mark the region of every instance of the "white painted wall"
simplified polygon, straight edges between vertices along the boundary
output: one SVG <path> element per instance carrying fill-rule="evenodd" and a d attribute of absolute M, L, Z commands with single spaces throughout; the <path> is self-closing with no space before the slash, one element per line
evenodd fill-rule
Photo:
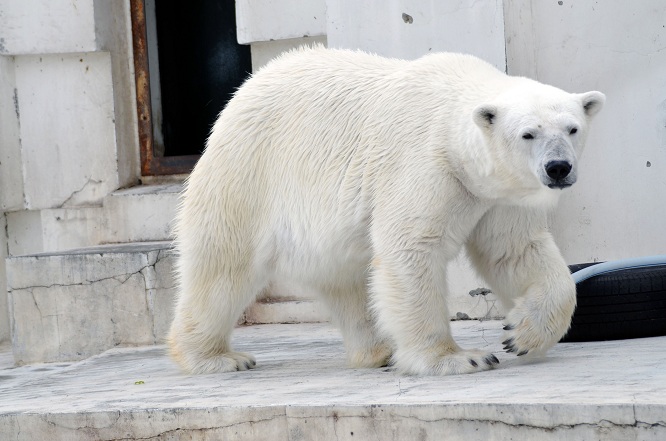
<path fill-rule="evenodd" d="M 31 230 L 22 235 L 26 242 L 10 248 L 45 251 L 89 244 L 83 238 L 92 239 L 96 234 L 81 234 L 96 230 L 96 224 L 80 228 L 84 220 L 99 224 L 104 218 L 90 218 L 88 207 L 101 205 L 104 197 L 120 187 L 137 184 L 140 173 L 130 14 L 129 1 L 83 0 L 70 1 L 52 0 L 0 0 L 0 210 L 10 212 L 8 229 L 16 231 L 31 226 Z M 63 207 L 67 209 L 81 207 L 82 213 L 67 212 L 66 220 L 47 211 Z M 77 233 L 48 236 L 55 231 L 63 231 L 68 228 Z M 21 223 L 24 218 L 41 219 L 41 223 L 35 222 Z M 41 211 L 30 214 L 24 210 Z"/>
<path fill-rule="evenodd" d="M 113 84 L 111 76 L 111 61 L 108 53 L 98 52 L 83 54 L 61 54 L 17 56 L 15 60 L 18 97 L 20 108 L 20 133 L 24 170 L 24 188 L 27 209 L 35 209 L 94 204 L 118 187 L 113 98 Z"/>
<path fill-rule="evenodd" d="M 137 125 L 136 94 L 132 40 L 131 18 L 129 2 L 116 0 L 93 0 L 96 38 L 98 50 L 109 52 L 111 59 L 111 76 L 113 83 L 113 106 L 115 125 L 115 137 L 116 165 L 118 186 L 122 187 L 137 185 L 140 175 L 140 157 Z"/>
<path fill-rule="evenodd" d="M 34 54 L 80 52 L 87 52 L 96 50 L 94 13 L 92 0 L 0 0 L 0 54 Z"/>
<path fill-rule="evenodd" d="M 5 259 L 8 256 L 7 252 L 8 248 L 7 246 L 6 223 L 5 216 L 0 211 L 0 342 L 10 339 L 10 328 L 9 321 L 8 300 L 6 290 L 7 283 Z"/>
<path fill-rule="evenodd" d="M 507 44 L 509 73 L 529 76 L 570 91 L 602 90 L 607 96 L 606 106 L 593 123 L 587 149 L 582 157 L 579 182 L 565 194 L 552 223 L 556 238 L 569 262 L 582 262 L 666 253 L 666 4 L 663 0 L 583 2 L 569 0 L 545 2 L 513 0 L 507 2 L 507 26 L 512 32 Z"/>
<path fill-rule="evenodd" d="M 472 53 L 504 70 L 505 63 L 503 13 L 502 0 L 473 1 L 469 0 L 370 0 L 361 2 L 356 0 L 327 0 L 327 37 L 329 47 L 360 49 L 386 56 L 413 59 L 433 51 L 442 51 Z"/>
<path fill-rule="evenodd" d="M 0 287 L 5 287 L 4 256 L 9 254 L 32 253 L 95 244 L 106 221 L 101 205 L 104 198 L 118 187 L 137 184 L 140 173 L 129 0 L 0 0 L 0 219 Z M 6 338 L 7 303 L 4 289 L 0 289 L 0 341 Z"/>
<path fill-rule="evenodd" d="M 326 0 L 236 0 L 236 14 L 237 36 L 239 44 L 247 44 L 256 42 L 269 41 L 321 36 L 326 34 Z"/>
<path fill-rule="evenodd" d="M 19 130 L 19 108 L 15 77 L 14 63 L 11 57 L 0 56 L 0 212 L 23 208 L 23 188 L 22 165 Z"/>

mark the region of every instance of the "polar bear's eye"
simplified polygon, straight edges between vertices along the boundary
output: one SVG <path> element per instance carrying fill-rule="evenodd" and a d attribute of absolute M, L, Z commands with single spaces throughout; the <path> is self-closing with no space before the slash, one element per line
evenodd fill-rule
<path fill-rule="evenodd" d="M 526 133 L 524 134 L 523 134 L 522 138 L 527 140 L 534 139 L 534 135 L 531 133 Z"/>
<path fill-rule="evenodd" d="M 569 132 L 570 136 L 571 135 L 576 134 L 578 129 L 574 127 L 575 128 L 571 128 Z"/>

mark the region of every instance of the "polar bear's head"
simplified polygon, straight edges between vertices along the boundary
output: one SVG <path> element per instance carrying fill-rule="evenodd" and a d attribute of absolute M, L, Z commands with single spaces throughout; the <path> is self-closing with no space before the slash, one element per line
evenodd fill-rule
<path fill-rule="evenodd" d="M 530 82 L 508 90 L 490 102 L 478 106 L 474 111 L 474 121 L 480 129 L 492 161 L 495 177 L 512 186 L 517 199 L 553 199 L 553 192 L 569 187 L 577 181 L 577 158 L 584 146 L 589 121 L 602 107 L 605 101 L 605 95 L 596 91 L 579 94 L 569 94 L 559 89 L 534 82 Z"/>

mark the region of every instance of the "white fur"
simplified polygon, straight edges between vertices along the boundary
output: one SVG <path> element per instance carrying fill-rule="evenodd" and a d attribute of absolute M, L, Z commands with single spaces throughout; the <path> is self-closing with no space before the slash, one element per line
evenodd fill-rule
<path fill-rule="evenodd" d="M 343 335 L 352 367 L 384 366 L 391 359 L 401 371 L 411 374 L 450 374 L 485 370 L 496 364 L 491 354 L 459 348 L 451 337 L 447 309 L 446 265 L 466 245 L 479 271 L 509 307 L 507 336 L 514 351 L 544 352 L 566 332 L 575 303 L 575 286 L 545 224 L 545 211 L 554 205 L 561 191 L 545 186 L 542 169 L 545 160 L 560 156 L 574 163 L 586 136 L 588 119 L 603 105 L 604 97 L 598 91 L 576 96 L 524 78 L 509 77 L 477 58 L 456 54 L 433 54 L 411 62 L 347 51 L 318 48 L 289 52 L 247 80 L 216 122 L 205 152 L 189 178 L 176 221 L 177 269 L 180 291 L 170 335 L 170 351 L 187 372 L 201 373 L 253 368 L 253 357 L 232 351 L 228 339 L 243 309 L 266 287 L 287 283 L 304 285 L 320 291 Z M 534 132 L 534 140 L 521 139 L 526 129 Z M 572 125 L 579 133 L 568 135 Z"/>

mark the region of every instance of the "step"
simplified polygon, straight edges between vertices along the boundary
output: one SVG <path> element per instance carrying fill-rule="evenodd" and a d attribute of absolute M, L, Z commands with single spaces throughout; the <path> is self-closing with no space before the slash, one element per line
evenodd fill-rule
<path fill-rule="evenodd" d="M 84 248 L 61 252 L 9 257 L 6 262 L 12 342 L 16 364 L 22 364 L 45 361 L 60 361 L 81 360 L 119 345 L 148 345 L 162 342 L 170 323 L 174 286 L 172 275 L 173 257 L 169 250 L 171 242 L 147 242 Z"/>
<path fill-rule="evenodd" d="M 183 187 L 182 183 L 168 183 L 170 184 L 148 185 L 138 186 L 113 192 L 105 198 L 103 204 L 107 222 L 100 239 L 100 243 L 120 243 L 167 240 L 172 239 L 171 232 L 172 224 L 179 201 L 179 195 Z"/>
<path fill-rule="evenodd" d="M 337 440 L 342 441 L 465 440 L 631 440 L 654 441 L 666 438 L 666 337 L 606 342 L 557 344 L 545 359 L 535 362 L 501 352 L 501 321 L 454 321 L 453 333 L 461 347 L 476 347 L 493 352 L 500 360 L 498 369 L 474 374 L 443 377 L 402 376 L 388 369 L 350 369 L 345 366 L 344 349 L 339 333 L 327 324 L 262 325 L 237 328 L 233 341 L 236 349 L 255 354 L 258 365 L 251 371 L 195 376 L 183 375 L 165 354 L 164 347 L 116 348 L 85 361 L 17 367 L 0 366 L 0 440 L 66 439 L 71 440 L 163 440 L 180 439 L 245 441 L 250 440 Z"/>
<path fill-rule="evenodd" d="M 175 290 L 173 276 L 174 258 L 169 241 L 157 241 L 89 247 L 52 253 L 10 257 L 7 261 L 8 297 L 11 314 L 12 342 L 17 364 L 79 360 L 95 355 L 113 347 L 163 343 L 171 320 Z M 288 294 L 267 294 L 249 307 L 241 322 L 258 323 L 290 323 L 327 321 L 329 315 L 306 293 L 295 292 Z"/>
<path fill-rule="evenodd" d="M 170 183 L 138 186 L 115 191 L 104 198 L 101 206 L 83 207 L 53 208 L 38 210 L 27 210 L 7 213 L 8 229 L 12 239 L 9 244 L 9 255 L 19 255 L 61 251 L 109 243 L 122 243 L 171 240 L 171 224 L 175 214 L 182 183 Z"/>

